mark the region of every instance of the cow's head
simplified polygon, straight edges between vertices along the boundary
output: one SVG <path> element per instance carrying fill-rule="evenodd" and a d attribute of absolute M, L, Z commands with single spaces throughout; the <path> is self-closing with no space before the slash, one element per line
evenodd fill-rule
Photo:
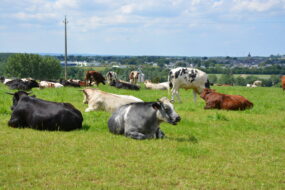
<path fill-rule="evenodd" d="M 140 73 L 137 71 L 135 71 L 134 78 L 137 79 L 138 79 L 138 77 Z"/>
<path fill-rule="evenodd" d="M 206 96 L 216 91 L 212 89 L 205 88 L 200 95 L 201 98 L 205 100 Z"/>
<path fill-rule="evenodd" d="M 157 117 L 160 121 L 164 121 L 169 123 L 175 125 L 181 120 L 180 116 L 178 115 L 174 109 L 174 107 L 171 103 L 168 98 L 164 97 L 162 97 L 156 102 L 151 106 L 156 110 L 157 110 Z"/>
<path fill-rule="evenodd" d="M 145 84 L 151 83 L 151 81 L 149 80 L 145 80 L 144 83 Z"/>
<path fill-rule="evenodd" d="M 27 96 L 30 94 L 32 94 L 24 91 L 17 91 L 19 92 L 12 93 L 6 92 L 7 94 L 12 95 L 13 95 L 13 105 L 11 106 L 11 110 L 15 110 L 13 109 L 17 106 L 18 102 L 22 97 Z M 34 95 L 33 97 L 35 97 Z"/>

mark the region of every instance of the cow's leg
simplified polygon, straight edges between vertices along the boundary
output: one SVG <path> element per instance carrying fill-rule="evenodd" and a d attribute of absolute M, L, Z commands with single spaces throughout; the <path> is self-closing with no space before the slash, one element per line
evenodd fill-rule
<path fill-rule="evenodd" d="M 86 112 L 94 111 L 95 109 L 91 107 L 89 107 L 85 109 L 85 113 Z"/>
<path fill-rule="evenodd" d="M 171 101 L 175 102 L 174 101 L 175 96 L 177 96 L 177 99 L 178 97 L 180 102 L 181 102 L 180 98 L 178 94 L 178 90 L 175 88 L 174 87 L 171 91 L 172 94 Z"/>
<path fill-rule="evenodd" d="M 179 89 L 178 88 L 175 92 L 176 95 L 179 103 L 182 103 L 179 93 Z"/>
<path fill-rule="evenodd" d="M 165 135 L 163 131 L 159 128 L 158 128 L 156 132 L 155 136 L 157 139 L 161 139 L 164 138 Z"/>
<path fill-rule="evenodd" d="M 127 131 L 126 133 L 125 131 L 125 136 L 135 139 L 140 140 L 146 139 L 146 135 L 142 134 L 143 133 L 135 132 Z"/>
<path fill-rule="evenodd" d="M 90 106 L 84 110 L 86 111 L 84 112 L 87 112 L 94 111 L 98 109 L 98 106 Z"/>
<path fill-rule="evenodd" d="M 172 89 L 171 92 L 171 101 L 175 102 L 174 101 L 174 89 Z"/>

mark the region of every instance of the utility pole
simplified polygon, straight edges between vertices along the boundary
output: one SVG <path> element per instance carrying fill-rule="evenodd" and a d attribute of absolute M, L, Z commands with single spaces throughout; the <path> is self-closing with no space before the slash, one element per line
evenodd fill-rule
<path fill-rule="evenodd" d="M 65 15 L 65 18 L 63 22 L 64 22 L 65 26 L 65 81 L 67 78 L 67 24 L 68 22 Z"/>

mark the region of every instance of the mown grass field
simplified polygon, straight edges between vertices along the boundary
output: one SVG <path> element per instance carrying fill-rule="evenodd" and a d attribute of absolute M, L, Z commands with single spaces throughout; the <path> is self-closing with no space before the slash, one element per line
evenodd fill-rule
<path fill-rule="evenodd" d="M 255 189 L 285 189 L 285 93 L 279 88 L 214 87 L 218 92 L 243 95 L 254 103 L 254 109 L 242 111 L 203 110 L 204 102 L 200 97 L 194 105 L 192 92 L 181 90 L 182 104 L 175 103 L 176 110 L 183 119 L 176 127 L 166 123 L 160 125 L 167 137 L 161 140 L 149 140 L 139 141 L 108 133 L 107 121 L 111 114 L 102 111 L 85 113 L 86 105 L 82 103 L 83 98 L 82 93 L 77 89 L 71 88 L 32 90 L 38 98 L 61 102 L 70 102 L 83 113 L 84 121 L 84 130 L 68 132 L 58 132 L 38 131 L 30 129 L 17 129 L 8 127 L 7 123 L 10 117 L 11 96 L 2 93 L 9 90 L 1 83 L 0 116 L 0 189 Z M 100 86 L 100 89 L 110 92 L 122 94 L 130 94 L 147 101 L 153 101 L 163 96 L 167 96 L 167 91 L 155 91 L 142 89 L 138 92 L 115 89 L 109 86 Z"/>

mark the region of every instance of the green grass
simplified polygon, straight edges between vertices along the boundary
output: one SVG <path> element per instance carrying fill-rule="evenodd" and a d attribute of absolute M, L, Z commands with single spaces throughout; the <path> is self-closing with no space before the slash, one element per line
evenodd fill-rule
<path fill-rule="evenodd" d="M 235 78 L 240 76 L 244 78 L 246 78 L 248 76 L 254 76 L 259 78 L 260 79 L 268 79 L 273 75 L 261 74 L 233 74 L 233 75 Z M 219 78 L 224 74 L 209 74 L 211 75 L 215 75 Z"/>
<path fill-rule="evenodd" d="M 9 90 L 4 86 L 0 85 L 1 96 L 0 105 L 0 189 L 285 189 L 285 93 L 279 88 L 213 87 L 220 92 L 230 94 L 238 94 L 244 96 L 254 103 L 254 109 L 243 111 L 204 110 L 204 101 L 199 98 L 197 103 L 193 104 L 193 96 L 191 91 L 181 90 L 182 104 L 175 103 L 175 108 L 182 118 L 181 122 L 176 126 L 164 123 L 160 126 L 168 138 L 160 140 L 149 140 L 139 141 L 108 133 L 107 121 L 111 114 L 102 111 L 85 113 L 84 111 L 87 105 L 83 104 L 83 94 L 77 89 L 71 88 L 32 90 L 38 98 L 61 102 L 70 102 L 83 113 L 84 121 L 84 130 L 68 132 L 58 132 L 38 131 L 30 129 L 17 129 L 8 127 L 7 123 L 10 117 L 11 96 L 1 93 Z M 101 90 L 121 94 L 130 94 L 147 101 L 153 101 L 163 96 L 168 96 L 167 91 L 155 91 L 143 89 L 139 91 L 118 90 L 109 86 L 100 86 Z"/>

